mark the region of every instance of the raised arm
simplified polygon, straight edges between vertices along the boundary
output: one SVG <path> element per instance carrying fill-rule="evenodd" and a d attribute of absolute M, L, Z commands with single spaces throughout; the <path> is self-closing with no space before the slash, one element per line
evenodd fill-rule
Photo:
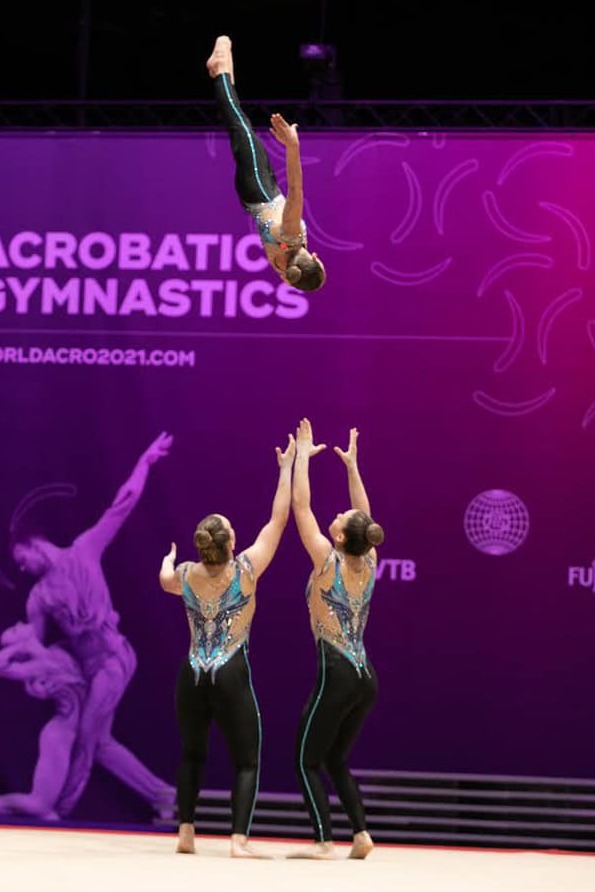
<path fill-rule="evenodd" d="M 297 124 L 290 125 L 280 114 L 272 114 L 271 119 L 271 134 L 285 147 L 286 157 L 287 194 L 283 213 L 281 230 L 284 237 L 295 238 L 301 234 L 301 224 L 304 200 L 303 193 L 303 181 L 299 139 L 297 131 Z"/>
<path fill-rule="evenodd" d="M 148 475 L 150 467 L 157 461 L 168 454 L 173 440 L 172 436 L 163 432 L 140 456 L 131 474 L 118 491 L 111 505 L 103 514 L 95 525 L 80 535 L 76 541 L 100 553 L 109 545 L 139 500 L 144 488 Z"/>
<path fill-rule="evenodd" d="M 256 577 L 260 576 L 268 566 L 273 558 L 288 520 L 291 502 L 291 475 L 295 454 L 295 439 L 290 433 L 285 451 L 276 446 L 276 453 L 279 470 L 279 474 L 277 486 L 273 501 L 270 520 L 262 529 L 252 546 L 246 549 L 244 553 L 251 563 Z"/>
<path fill-rule="evenodd" d="M 323 535 L 311 507 L 311 494 L 309 476 L 309 459 L 326 448 L 325 444 L 314 445 L 311 423 L 306 417 L 300 421 L 297 431 L 296 440 L 296 458 L 295 462 L 292 495 L 292 504 L 295 520 L 302 543 L 310 556 L 314 565 L 315 569 L 322 567 L 330 552 L 332 545 L 329 539 Z"/>
<path fill-rule="evenodd" d="M 172 542 L 170 550 L 163 558 L 159 574 L 159 581 L 162 589 L 167 592 L 178 595 L 182 595 L 182 585 L 179 575 L 176 571 L 175 564 L 177 552 L 177 546 Z"/>
<path fill-rule="evenodd" d="M 349 444 L 346 451 L 336 446 L 334 448 L 335 453 L 341 458 L 347 469 L 349 493 L 351 505 L 351 508 L 361 510 L 370 516 L 370 506 L 369 499 L 360 474 L 357 461 L 357 441 L 359 434 L 357 428 L 353 427 L 349 433 Z"/>

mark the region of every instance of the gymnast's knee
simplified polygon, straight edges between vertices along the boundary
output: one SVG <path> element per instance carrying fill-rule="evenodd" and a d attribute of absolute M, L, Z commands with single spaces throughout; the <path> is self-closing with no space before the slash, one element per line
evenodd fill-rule
<path fill-rule="evenodd" d="M 350 772 L 345 758 L 336 756 L 328 755 L 324 761 L 324 767 L 331 778 L 343 775 Z"/>
<path fill-rule="evenodd" d="M 302 752 L 298 749 L 295 758 L 295 767 L 298 772 L 307 771 L 319 772 L 322 767 L 323 763 L 322 759 L 305 750 Z"/>
<path fill-rule="evenodd" d="M 237 773 L 241 772 L 246 773 L 257 772 L 259 767 L 259 761 L 258 754 L 250 754 L 246 755 L 243 755 L 241 759 L 235 760 L 235 769 Z"/>

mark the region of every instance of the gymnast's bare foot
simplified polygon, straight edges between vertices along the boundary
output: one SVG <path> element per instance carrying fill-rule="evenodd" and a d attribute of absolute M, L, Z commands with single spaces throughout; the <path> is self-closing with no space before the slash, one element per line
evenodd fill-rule
<path fill-rule="evenodd" d="M 286 858 L 297 859 L 332 860 L 337 858 L 334 847 L 333 842 L 316 843 L 312 846 L 307 846 L 302 849 L 287 855 Z"/>
<path fill-rule="evenodd" d="M 231 839 L 231 858 L 246 858 L 267 859 L 270 857 L 254 851 L 248 842 L 247 837 L 241 834 L 232 834 Z"/>
<path fill-rule="evenodd" d="M 364 859 L 373 850 L 373 842 L 368 832 L 365 830 L 354 835 L 352 847 L 348 859 Z"/>
<path fill-rule="evenodd" d="M 195 849 L 194 838 L 195 834 L 194 825 L 190 823 L 182 823 L 179 827 L 178 840 L 176 848 L 176 853 L 191 854 L 195 854 Z"/>
<path fill-rule="evenodd" d="M 229 73 L 232 83 L 234 83 L 233 60 L 231 49 L 231 41 L 229 37 L 225 35 L 221 35 L 216 39 L 213 51 L 206 64 L 208 70 L 211 77 L 214 78 L 223 73 Z"/>

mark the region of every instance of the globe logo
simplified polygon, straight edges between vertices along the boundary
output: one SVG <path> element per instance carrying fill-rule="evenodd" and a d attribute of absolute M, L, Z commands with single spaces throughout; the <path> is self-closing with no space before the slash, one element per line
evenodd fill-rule
<path fill-rule="evenodd" d="M 480 551 L 486 554 L 498 556 L 513 552 L 524 542 L 528 534 L 530 523 L 528 510 L 520 498 L 507 491 L 495 489 L 480 493 L 469 504 L 464 515 L 464 526 L 466 534 L 471 544 Z"/>

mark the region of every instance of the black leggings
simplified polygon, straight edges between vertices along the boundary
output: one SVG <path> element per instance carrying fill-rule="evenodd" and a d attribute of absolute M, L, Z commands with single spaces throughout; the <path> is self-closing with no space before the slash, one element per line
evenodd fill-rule
<path fill-rule="evenodd" d="M 250 121 L 242 110 L 238 96 L 228 74 L 224 73 L 214 79 L 215 95 L 220 113 L 229 133 L 232 151 L 236 163 L 235 188 L 242 204 L 268 202 L 281 193 L 265 147 L 259 137 L 255 132 Z"/>
<path fill-rule="evenodd" d="M 329 798 L 322 777 L 323 767 L 331 779 L 352 826 L 353 834 L 366 829 L 365 813 L 358 785 L 347 765 L 347 759 L 365 718 L 377 699 L 377 678 L 374 668 L 369 662 L 360 675 L 352 663 L 327 641 L 319 640 L 317 644 L 318 666 L 316 686 L 305 707 L 300 724 L 296 748 L 296 767 L 305 802 L 314 828 L 315 839 L 319 842 L 330 841 L 332 835 Z"/>
<path fill-rule="evenodd" d="M 217 671 L 213 682 L 210 674 L 202 672 L 196 685 L 194 672 L 187 659 L 183 664 L 178 675 L 176 690 L 176 713 L 182 741 L 182 754 L 177 777 L 177 794 L 179 823 L 194 823 L 196 805 L 207 755 L 209 726 L 214 718 L 221 728 L 231 753 L 235 774 L 231 796 L 232 833 L 249 835 L 258 791 L 261 745 L 261 728 L 260 713 L 253 688 L 246 646 L 244 645 Z"/>

